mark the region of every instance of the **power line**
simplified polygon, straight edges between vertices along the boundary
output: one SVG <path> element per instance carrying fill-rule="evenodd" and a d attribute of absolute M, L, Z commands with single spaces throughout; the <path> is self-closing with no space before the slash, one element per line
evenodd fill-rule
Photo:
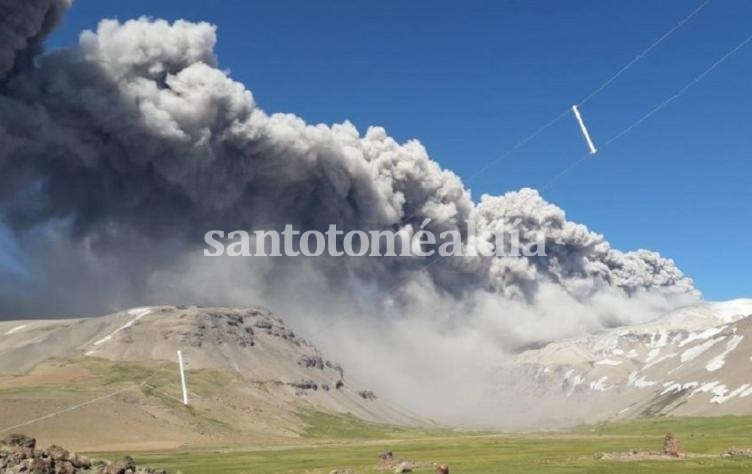
<path fill-rule="evenodd" d="M 633 66 L 681 27 L 702 10 L 712 1 L 710 0 L 706 0 L 681 21 L 671 28 L 644 50 L 636 56 L 612 76 L 582 100 L 580 101 L 578 105 L 583 105 L 592 99 L 617 79 L 625 72 Z"/>
<path fill-rule="evenodd" d="M 131 386 L 94 399 L 89 400 L 69 407 L 22 423 L 12 426 L 0 429 L 0 433 L 9 431 L 35 423 L 49 419 L 59 415 L 67 413 L 110 398 L 120 394 L 137 388 L 142 385 L 137 386 Z"/>
<path fill-rule="evenodd" d="M 718 60 L 688 83 L 676 93 L 665 100 L 640 118 L 607 141 L 606 145 L 610 144 L 630 132 L 664 108 L 679 98 L 690 89 L 705 78 L 711 72 L 752 41 L 752 33 L 736 46 L 726 53 Z"/>
<path fill-rule="evenodd" d="M 543 132 L 551 127 L 571 113 L 571 109 L 568 107 L 554 118 L 544 125 L 520 141 L 507 151 L 496 158 L 488 162 L 475 172 L 465 179 L 468 182 L 479 176 L 499 162 L 505 159 L 534 139 Z"/>
<path fill-rule="evenodd" d="M 632 123 L 614 135 L 603 144 L 602 149 L 629 133 L 664 108 L 680 98 L 684 94 L 710 74 L 714 70 L 740 50 L 752 41 L 752 33 L 742 41 L 694 78 L 678 91 Z M 547 189 L 569 172 L 578 167 L 588 159 L 589 155 L 586 155 L 571 164 L 542 187 L 541 190 Z"/>
<path fill-rule="evenodd" d="M 706 0 L 698 7 L 649 46 L 582 100 L 579 105 L 586 103 L 606 88 L 625 72 L 639 61 L 709 4 L 712 0 Z M 709 68 L 693 80 L 679 92 L 657 107 L 636 122 L 626 128 L 604 143 L 602 148 L 609 145 L 622 136 L 628 133 L 655 113 L 680 96 L 728 58 L 752 40 L 751 35 Z M 471 180 L 531 141 L 570 113 L 571 109 L 569 107 L 547 123 L 519 142 L 502 155 L 484 165 L 481 169 L 471 175 L 466 181 Z M 592 156 L 588 154 L 571 163 L 539 189 L 542 191 L 548 189 L 566 175 L 586 162 Z M 310 334 L 307 338 L 314 339 L 324 332 L 337 324 L 339 320 L 335 320 Z M 424 270 L 443 260 L 442 256 L 436 256 L 420 268 Z M 397 284 L 387 290 L 388 293 L 396 289 L 401 285 Z"/>
<path fill-rule="evenodd" d="M 582 106 L 601 92 L 642 59 L 649 53 L 704 9 L 712 0 L 706 0 L 685 17 L 673 26 L 609 78 L 597 87 L 576 105 Z M 571 107 L 568 107 L 548 122 L 518 142 L 511 148 L 494 159 L 488 162 L 466 179 L 466 183 L 471 181 L 498 163 L 504 160 L 518 150 L 526 145 L 545 131 L 557 123 L 571 112 Z"/>
<path fill-rule="evenodd" d="M 0 429 L 0 434 L 42 421 L 83 408 L 96 403 L 116 396 L 123 393 L 137 389 L 141 387 L 146 387 L 152 389 L 157 389 L 148 382 L 158 374 L 158 368 L 151 375 L 138 384 L 129 386 L 87 401 L 82 402 L 57 411 L 11 426 Z M 163 395 L 174 398 L 162 392 L 159 392 Z"/>

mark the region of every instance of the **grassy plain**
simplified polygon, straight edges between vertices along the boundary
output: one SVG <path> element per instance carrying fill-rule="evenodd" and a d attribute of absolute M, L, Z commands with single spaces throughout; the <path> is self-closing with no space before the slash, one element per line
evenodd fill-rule
<path fill-rule="evenodd" d="M 752 459 L 723 458 L 719 455 L 730 447 L 752 447 L 752 417 L 690 418 L 660 418 L 584 427 L 569 432 L 512 434 L 455 432 L 446 430 L 417 430 L 367 424 L 350 417 L 340 417 L 310 412 L 306 417 L 306 427 L 297 443 L 287 445 L 204 450 L 193 449 L 165 452 L 140 453 L 135 456 L 138 462 L 187 474 L 273 474 L 290 473 L 327 474 L 336 469 L 350 469 L 356 473 L 384 472 L 376 469 L 377 454 L 384 451 L 393 451 L 396 457 L 412 461 L 448 463 L 452 473 L 517 473 L 521 474 L 550 473 L 730 473 L 752 472 Z M 690 454 L 687 460 L 630 462 L 595 460 L 594 453 L 627 451 L 631 449 L 657 451 L 661 450 L 663 437 L 669 430 L 676 435 Z M 414 472 L 434 472 L 431 467 Z M 115 453 L 98 457 L 117 457 Z"/>

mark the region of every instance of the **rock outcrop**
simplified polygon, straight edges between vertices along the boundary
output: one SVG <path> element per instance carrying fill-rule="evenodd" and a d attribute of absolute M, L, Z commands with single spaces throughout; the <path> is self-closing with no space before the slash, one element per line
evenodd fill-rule
<path fill-rule="evenodd" d="M 682 447 L 680 441 L 670 432 L 665 435 L 664 440 L 663 454 L 669 456 L 678 458 L 686 456 L 686 453 Z"/>
<path fill-rule="evenodd" d="M 46 449 L 40 449 L 36 447 L 36 440 L 21 434 L 11 434 L 0 442 L 0 472 L 7 474 L 19 474 L 23 473 L 46 474 L 166 474 L 166 471 L 143 467 L 137 467 L 135 462 L 132 458 L 127 456 L 120 460 L 109 463 L 101 461 L 92 461 L 75 453 L 71 453 L 63 448 L 53 445 Z"/>

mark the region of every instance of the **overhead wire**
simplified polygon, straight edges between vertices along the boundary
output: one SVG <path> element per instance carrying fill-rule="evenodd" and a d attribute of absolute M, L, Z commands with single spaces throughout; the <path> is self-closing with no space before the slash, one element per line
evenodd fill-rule
<path fill-rule="evenodd" d="M 631 60 L 582 99 L 577 105 L 582 105 L 590 101 L 641 60 L 710 4 L 712 0 L 705 0 Z M 609 145 L 619 138 L 627 134 L 657 112 L 675 100 L 700 81 L 713 70 L 752 40 L 752 35 L 726 54 L 709 68 L 695 78 L 677 93 L 644 116 L 622 130 L 605 142 L 601 148 Z M 526 145 L 572 112 L 572 108 L 568 107 L 546 123 L 518 142 L 514 146 L 498 157 L 488 162 L 465 180 L 469 182 L 473 179 Z M 570 164 L 539 188 L 542 192 L 549 189 L 561 179 L 592 158 L 592 154 L 586 154 Z M 307 337 L 314 339 L 325 331 L 336 325 L 338 321 L 336 320 L 313 332 Z M 441 256 L 436 256 L 420 268 L 426 269 L 443 260 Z M 390 292 L 398 288 L 399 283 L 387 291 Z"/>
<path fill-rule="evenodd" d="M 664 108 L 678 99 L 694 86 L 704 79 L 709 74 L 719 66 L 752 41 L 752 33 L 742 41 L 694 78 L 678 91 L 667 99 L 662 102 L 641 117 L 630 125 L 605 142 L 606 145 L 610 144 L 627 134 Z"/>
<path fill-rule="evenodd" d="M 697 7 L 673 26 L 665 32 L 657 39 L 633 58 L 615 73 L 594 89 L 575 105 L 581 106 L 587 103 L 600 93 L 667 39 L 709 5 L 712 0 L 706 0 Z M 568 115 L 572 112 L 571 106 L 566 106 L 568 107 L 559 113 L 550 120 L 518 142 L 505 152 L 490 161 L 487 162 L 479 169 L 466 178 L 467 183 L 471 181 L 482 174 L 493 166 L 509 157 L 529 143 Z"/>
<path fill-rule="evenodd" d="M 159 374 L 159 369 L 155 369 L 150 376 L 146 378 L 140 383 L 132 382 L 127 386 L 109 393 L 70 406 L 59 410 L 6 427 L 0 428 L 0 433 L 4 433 L 33 424 L 81 409 L 94 404 L 114 397 L 118 395 L 145 387 L 157 392 L 162 395 L 176 400 L 182 403 L 182 401 L 170 395 L 158 390 L 155 386 L 151 385 L 150 381 Z"/>
<path fill-rule="evenodd" d="M 606 88 L 623 74 L 664 41 L 706 7 L 712 0 L 706 0 L 695 9 L 688 15 L 667 31 L 660 37 L 630 61 L 613 75 L 584 98 L 577 105 L 581 106 L 587 103 Z"/>
<path fill-rule="evenodd" d="M 752 34 L 750 34 L 716 61 L 687 83 L 675 93 L 660 103 L 649 111 L 605 141 L 601 148 L 603 149 L 634 130 L 650 118 L 675 101 L 708 76 L 713 71 L 739 51 L 752 42 Z M 589 155 L 586 155 L 571 164 L 547 183 L 540 189 L 544 190 L 549 188 L 556 182 L 571 171 L 586 161 Z"/>

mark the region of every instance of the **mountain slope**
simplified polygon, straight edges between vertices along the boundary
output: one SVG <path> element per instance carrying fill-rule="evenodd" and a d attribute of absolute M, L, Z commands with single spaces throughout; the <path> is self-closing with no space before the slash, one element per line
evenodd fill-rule
<path fill-rule="evenodd" d="M 514 426 L 560 426 L 617 419 L 665 415 L 695 415 L 752 414 L 752 300 L 736 300 L 722 303 L 706 303 L 681 309 L 643 326 L 618 328 L 604 333 L 549 344 L 542 348 L 521 353 L 501 366 L 495 374 L 495 399 L 517 408 L 518 417 L 507 417 L 506 424 Z"/>
<path fill-rule="evenodd" d="M 224 444 L 295 437 L 305 430 L 306 414 L 319 412 L 351 416 L 373 423 L 413 424 L 419 421 L 366 389 L 350 384 L 341 365 L 324 359 L 316 348 L 286 327 L 283 322 L 264 309 L 183 307 L 165 306 L 133 309 L 98 318 L 11 322 L 0 322 L 0 431 L 19 426 L 45 443 L 64 442 L 77 449 L 121 448 L 136 444 L 143 447 L 174 447 L 184 444 Z M 176 358 L 176 351 L 180 348 L 186 361 L 190 406 L 182 406 Z M 63 411 L 55 416 L 26 425 L 29 420 Z"/>

